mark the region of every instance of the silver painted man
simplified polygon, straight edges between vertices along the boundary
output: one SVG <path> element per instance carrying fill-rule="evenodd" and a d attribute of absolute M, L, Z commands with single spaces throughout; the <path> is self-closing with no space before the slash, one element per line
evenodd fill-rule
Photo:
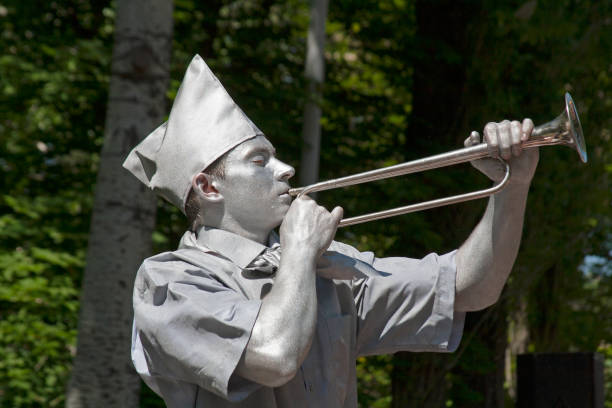
<path fill-rule="evenodd" d="M 196 55 L 189 66 L 167 122 L 153 132 L 131 152 L 123 165 L 144 183 L 186 213 L 193 227 L 184 235 L 177 250 L 148 258 L 139 269 L 134 288 L 134 324 L 132 354 L 136 369 L 148 385 L 171 407 L 357 407 L 355 360 L 358 356 L 401 351 L 454 351 L 460 342 L 465 312 L 483 309 L 497 301 L 518 252 L 528 188 L 538 162 L 538 149 L 521 152 L 521 142 L 528 139 L 534 126 L 530 120 L 486 124 L 483 137 L 512 165 L 511 185 L 491 198 L 484 215 L 467 240 L 455 251 L 444 255 L 431 254 L 422 259 L 377 257 L 333 240 L 343 210 L 339 206 L 329 212 L 307 196 L 292 201 L 287 192 L 295 169 L 276 158 L 273 145 L 236 105 L 201 58 Z M 482 160 L 472 163 L 494 181 L 504 175 L 496 160 Z M 465 141 L 466 146 L 481 142 L 476 131 Z"/>

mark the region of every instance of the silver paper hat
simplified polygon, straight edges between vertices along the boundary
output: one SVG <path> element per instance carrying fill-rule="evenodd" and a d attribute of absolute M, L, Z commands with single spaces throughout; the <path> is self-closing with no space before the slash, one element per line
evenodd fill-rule
<path fill-rule="evenodd" d="M 199 55 L 195 55 L 189 65 L 172 107 L 168 121 L 161 125 L 138 144 L 129 154 L 122 165 L 147 186 L 183 211 L 191 185 L 193 176 L 205 169 L 219 157 L 244 141 L 263 134 L 234 102 L 222 85 Z"/>

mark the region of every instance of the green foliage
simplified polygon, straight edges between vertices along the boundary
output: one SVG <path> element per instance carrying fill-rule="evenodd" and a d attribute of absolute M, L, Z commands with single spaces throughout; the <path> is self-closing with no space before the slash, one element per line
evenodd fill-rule
<path fill-rule="evenodd" d="M 0 164 L 3 174 L 0 184 L 0 341 L 0 407 L 63 406 L 65 385 L 70 370 L 76 335 L 79 289 L 88 229 L 91 203 L 100 146 L 108 83 L 107 75 L 110 52 L 109 43 L 113 22 L 102 13 L 108 2 L 65 2 L 3 1 L 0 7 L 3 53 L 0 59 L 0 104 L 3 108 L 0 117 Z"/>
<path fill-rule="evenodd" d="M 3 311 L 0 323 L 0 366 L 1 380 L 6 393 L 2 397 L 3 406 L 19 407 L 26 406 L 58 406 L 63 400 L 61 387 L 69 373 L 70 352 L 73 351 L 76 332 L 76 314 L 78 310 L 78 290 L 74 286 L 79 270 L 83 267 L 82 254 L 73 255 L 42 248 L 33 247 L 28 250 L 18 247 L 14 253 L 0 255 L 0 269 L 4 271 L 1 278 L 3 283 L 0 292 L 0 302 Z"/>
<path fill-rule="evenodd" d="M 386 408 L 391 406 L 392 397 L 391 388 L 391 379 L 389 375 L 392 369 L 392 356 L 388 355 L 383 355 L 365 358 L 361 357 L 357 359 L 357 363 L 358 391 L 359 389 L 358 402 L 360 407 L 379 408 Z"/>

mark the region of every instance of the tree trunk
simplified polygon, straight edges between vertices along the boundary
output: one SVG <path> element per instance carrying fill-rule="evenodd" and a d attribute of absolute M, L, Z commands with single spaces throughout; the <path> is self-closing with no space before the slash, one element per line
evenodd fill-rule
<path fill-rule="evenodd" d="M 156 199 L 150 191 L 122 168 L 121 164 L 131 148 L 160 123 L 166 110 L 165 94 L 168 82 L 172 40 L 172 0 L 119 0 L 117 6 L 117 12 L 109 97 L 106 120 L 104 145 L 101 153 L 82 292 L 77 349 L 72 375 L 67 392 L 66 407 L 138 407 L 140 380 L 133 369 L 130 356 L 130 345 L 132 314 L 132 290 L 134 277 L 140 263 L 151 252 L 151 237 L 155 222 Z"/>
<path fill-rule="evenodd" d="M 318 181 L 319 175 L 319 165 L 321 129 L 320 125 L 321 113 L 320 101 L 322 97 L 322 88 L 324 80 L 324 60 L 325 26 L 328 8 L 328 0 L 312 0 L 311 6 L 310 21 L 308 33 L 307 52 L 305 67 L 305 76 L 308 82 L 307 99 L 305 104 L 302 137 L 303 141 L 302 148 L 300 175 L 300 185 L 312 184 Z"/>
<path fill-rule="evenodd" d="M 422 408 L 426 407 L 441 408 L 445 406 L 446 393 L 448 386 L 446 379 L 446 365 L 448 361 L 448 356 L 442 354 L 401 352 L 394 355 L 392 378 L 392 408 Z"/>
<path fill-rule="evenodd" d="M 466 408 L 493 408 L 504 407 L 505 399 L 504 381 L 505 377 L 505 351 L 508 344 L 508 329 L 506 321 L 507 311 L 507 301 L 501 300 L 495 305 L 483 311 L 470 313 L 466 320 L 466 335 L 474 336 L 464 353 L 464 358 L 467 363 L 455 368 L 453 374 L 460 377 L 465 389 L 470 391 L 462 397 L 456 395 L 455 405 Z"/>
<path fill-rule="evenodd" d="M 411 136 L 408 155 L 418 152 L 418 156 L 426 156 L 448 150 L 449 146 L 462 147 L 460 143 L 469 133 L 464 132 L 466 109 L 472 95 L 466 88 L 478 35 L 486 21 L 480 20 L 482 3 L 448 0 L 417 0 L 416 5 L 416 34 L 414 44 L 414 64 L 413 109 L 407 134 Z M 440 408 L 445 406 L 451 384 L 447 376 L 457 364 L 457 355 L 401 352 L 394 354 L 392 380 L 392 407 L 397 408 Z M 446 231 L 444 245 L 459 244 L 474 226 L 464 222 L 473 220 L 474 207 L 461 206 L 428 211 L 426 215 L 433 227 L 440 231 Z M 476 388 L 480 394 L 498 396 L 497 391 L 486 388 L 499 383 L 485 381 L 470 388 Z M 461 348 L 466 347 L 469 334 L 467 327 Z M 436 196 L 450 195 L 448 191 L 440 191 Z M 455 170 L 449 167 L 447 174 Z M 501 349 L 502 365 L 504 350 Z"/>

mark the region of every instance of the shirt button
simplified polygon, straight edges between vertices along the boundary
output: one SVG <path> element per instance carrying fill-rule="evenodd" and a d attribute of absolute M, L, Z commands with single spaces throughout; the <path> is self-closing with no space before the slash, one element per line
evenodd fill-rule
<path fill-rule="evenodd" d="M 308 388 L 311 393 L 312 391 L 312 387 L 313 389 L 312 384 L 310 381 L 308 384 Z"/>

